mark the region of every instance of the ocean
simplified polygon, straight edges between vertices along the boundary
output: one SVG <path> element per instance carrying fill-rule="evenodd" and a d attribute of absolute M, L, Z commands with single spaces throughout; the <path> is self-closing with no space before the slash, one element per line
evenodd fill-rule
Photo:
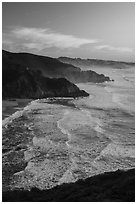
<path fill-rule="evenodd" d="M 108 75 L 115 82 L 106 82 L 98 84 L 92 83 L 77 84 L 78 87 L 88 92 L 91 96 L 80 98 L 63 98 L 39 99 L 31 102 L 23 109 L 16 112 L 12 115 L 4 119 L 2 124 L 3 128 L 3 191 L 17 189 L 30 189 L 34 187 L 41 189 L 49 189 L 55 186 L 65 183 L 75 182 L 79 179 L 84 179 L 105 172 L 114 171 L 118 169 L 130 169 L 135 167 L 135 77 L 135 72 L 134 67 L 119 69 L 111 68 L 95 68 L 96 72 Z"/>

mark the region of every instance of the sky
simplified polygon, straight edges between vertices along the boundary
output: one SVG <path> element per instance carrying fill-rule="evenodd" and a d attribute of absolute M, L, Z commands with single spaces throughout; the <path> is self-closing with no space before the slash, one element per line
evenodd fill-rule
<path fill-rule="evenodd" d="M 108 2 L 65 2 L 2 2 L 2 45 L 3 49 L 13 52 L 27 52 L 47 56 L 56 57 L 65 56 L 69 57 L 92 58 L 102 59 L 135 62 L 135 2 Z"/>

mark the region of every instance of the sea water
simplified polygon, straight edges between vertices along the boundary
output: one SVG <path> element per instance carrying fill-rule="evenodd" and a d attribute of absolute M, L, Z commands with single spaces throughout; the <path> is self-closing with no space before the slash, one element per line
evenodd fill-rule
<path fill-rule="evenodd" d="M 25 109 L 16 113 L 3 121 L 3 149 L 5 150 L 3 153 L 3 189 L 30 189 L 34 187 L 42 189 L 48 189 L 63 183 L 75 182 L 79 179 L 84 179 L 88 177 L 108 171 L 114 171 L 118 169 L 127 169 L 134 168 L 135 164 L 135 119 L 134 68 L 130 67 L 125 69 L 115 69 L 111 68 L 98 69 L 94 71 L 106 74 L 112 78 L 115 82 L 106 82 L 99 84 L 90 83 L 78 84 L 79 88 L 88 92 L 91 96 L 87 97 L 74 99 L 61 98 L 47 99 L 42 99 L 31 102 Z"/>

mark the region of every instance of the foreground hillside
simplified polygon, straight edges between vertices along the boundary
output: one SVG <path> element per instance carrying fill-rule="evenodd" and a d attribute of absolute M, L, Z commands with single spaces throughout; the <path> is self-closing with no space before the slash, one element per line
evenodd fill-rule
<path fill-rule="evenodd" d="M 43 77 L 40 72 L 36 72 L 24 67 L 15 66 L 11 67 L 3 68 L 2 77 L 2 95 L 3 99 L 14 98 L 30 98 L 34 99 L 38 98 L 55 97 L 61 96 L 62 97 L 73 97 L 84 96 L 88 96 L 89 94 L 82 90 L 81 90 L 75 85 L 64 78 L 58 78 L 60 79 Z"/>
<path fill-rule="evenodd" d="M 15 67 L 18 68 L 22 67 L 22 66 L 33 70 L 34 71 L 40 70 L 43 76 L 47 77 L 56 78 L 65 78 L 72 82 L 72 83 L 91 82 L 99 83 L 102 82 L 106 81 L 110 81 L 110 78 L 105 76 L 102 74 L 97 74 L 96 72 L 92 71 L 81 71 L 81 69 L 72 65 L 67 63 L 63 63 L 58 60 L 54 58 L 42 56 L 26 53 L 14 53 L 8 52 L 3 50 L 2 55 L 2 63 L 3 69 L 8 68 L 6 67 L 11 68 Z"/>
<path fill-rule="evenodd" d="M 30 191 L 11 191 L 3 192 L 3 201 L 6 202 L 63 202 L 61 201 L 68 202 L 134 202 L 135 200 L 135 171 L 136 170 L 133 169 L 126 171 L 121 171 L 119 170 L 115 172 L 112 172 L 106 173 L 89 178 L 85 180 L 80 180 L 75 183 L 65 184 L 61 185 L 49 190 L 45 190 L 41 191 L 41 190 L 35 188 Z"/>

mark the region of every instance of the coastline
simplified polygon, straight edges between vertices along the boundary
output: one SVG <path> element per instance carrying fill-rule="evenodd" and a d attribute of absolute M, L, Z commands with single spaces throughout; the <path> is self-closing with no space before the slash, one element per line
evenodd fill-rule
<path fill-rule="evenodd" d="M 73 99 L 63 98 L 47 98 L 33 101 L 27 106 L 22 110 L 15 113 L 7 119 L 3 120 L 7 122 L 6 124 L 19 117 L 26 111 L 32 112 L 32 119 L 36 119 L 35 124 L 39 131 L 35 138 L 32 133 L 31 144 L 33 140 L 32 150 L 27 149 L 24 155 L 26 159 L 27 153 L 33 160 L 33 162 L 25 160 L 28 163 L 25 172 L 30 171 L 32 177 L 33 173 L 34 182 L 38 188 L 43 189 L 43 184 L 38 182 L 35 178 L 39 176 L 39 170 L 37 167 L 37 162 L 39 162 L 39 166 L 42 177 L 41 178 L 41 182 L 45 181 L 45 183 L 49 181 L 49 186 L 50 187 L 46 186 L 47 189 L 61 184 L 75 181 L 75 177 L 78 181 L 80 175 L 85 175 L 91 176 L 94 174 L 99 174 L 103 172 L 106 167 L 105 159 L 104 161 L 102 156 L 97 158 L 99 159 L 91 158 L 102 152 L 102 148 L 104 149 L 110 142 L 107 138 L 102 135 L 102 130 L 101 125 L 95 116 L 93 111 L 93 118 L 91 117 L 90 112 L 86 109 L 82 107 L 78 107 L 75 100 L 70 104 Z M 35 155 L 37 159 L 37 148 L 44 156 L 43 164 L 38 161 L 35 161 Z M 22 176 L 21 183 L 26 177 L 22 170 L 22 169 L 13 175 L 17 177 L 18 175 Z M 57 170 L 64 164 L 64 160 L 65 162 L 64 169 L 58 179 Z M 26 181 L 21 187 L 27 190 L 28 182 L 30 178 L 29 173 Z M 73 152 L 73 142 L 75 145 L 77 140 L 79 148 Z M 48 176 L 50 173 L 56 181 L 54 186 L 54 181 L 50 183 L 50 179 Z M 53 155 L 57 160 L 57 166 L 53 166 L 55 162 L 51 163 Z M 84 163 L 86 159 L 86 171 L 84 170 L 82 161 Z M 112 171 L 112 167 L 111 169 L 108 165 L 107 171 Z M 119 165 L 118 167 L 113 169 L 114 171 L 119 168 L 122 169 Z M 70 138 L 71 134 L 73 134 L 76 136 Z M 61 158 L 63 158 L 62 163 L 59 163 Z M 55 131 L 55 135 L 53 135 L 53 127 Z M 33 180 L 29 185 L 33 186 Z M 86 149 L 82 150 L 83 144 Z M 49 164 L 50 165 L 55 168 L 49 168 Z M 75 166 L 78 162 L 79 167 Z M 103 164 L 102 171 L 100 168 Z M 47 167 L 47 172 L 44 171 Z M 66 155 L 64 158 L 64 151 Z M 71 107 L 74 101 L 73 107 Z M 111 157 L 105 157 L 109 159 Z M 45 175 L 47 177 L 45 180 Z M 90 165 L 92 161 L 92 165 Z M 110 166 L 114 164 L 112 163 Z M 11 189 L 14 190 L 15 188 Z"/>
<path fill-rule="evenodd" d="M 4 119 L 9 117 L 13 114 L 19 110 L 23 109 L 23 108 L 29 104 L 32 100 L 33 99 L 8 99 L 6 100 L 2 100 L 2 120 L 4 120 Z"/>
<path fill-rule="evenodd" d="M 11 109 L 13 113 L 9 115 L 7 116 L 9 117 L 5 117 L 2 121 L 2 127 L 6 127 L 6 125 L 12 122 L 12 120 L 16 119 L 20 117 L 21 117 L 25 110 L 27 110 L 30 105 L 36 101 L 38 100 L 26 99 L 29 101 L 25 102 L 22 102 L 23 106 L 19 108 L 18 106 L 19 110 L 17 112 L 17 109 L 14 109 L 14 106 L 10 106 Z"/>
<path fill-rule="evenodd" d="M 21 111 L 32 102 L 35 101 L 40 100 L 38 99 L 6 99 L 8 100 L 4 99 L 6 100 L 2 100 L 2 124 L 5 119 L 9 118 L 17 112 Z M 76 98 L 72 97 L 49 97 L 41 99 L 39 99 L 43 102 L 49 103 L 51 104 L 55 104 L 53 103 L 66 106 L 74 107 L 76 106 L 72 103 L 71 102 L 72 100 L 81 98 L 82 100 L 83 96 L 79 96 L 81 97 L 74 97 Z"/>

